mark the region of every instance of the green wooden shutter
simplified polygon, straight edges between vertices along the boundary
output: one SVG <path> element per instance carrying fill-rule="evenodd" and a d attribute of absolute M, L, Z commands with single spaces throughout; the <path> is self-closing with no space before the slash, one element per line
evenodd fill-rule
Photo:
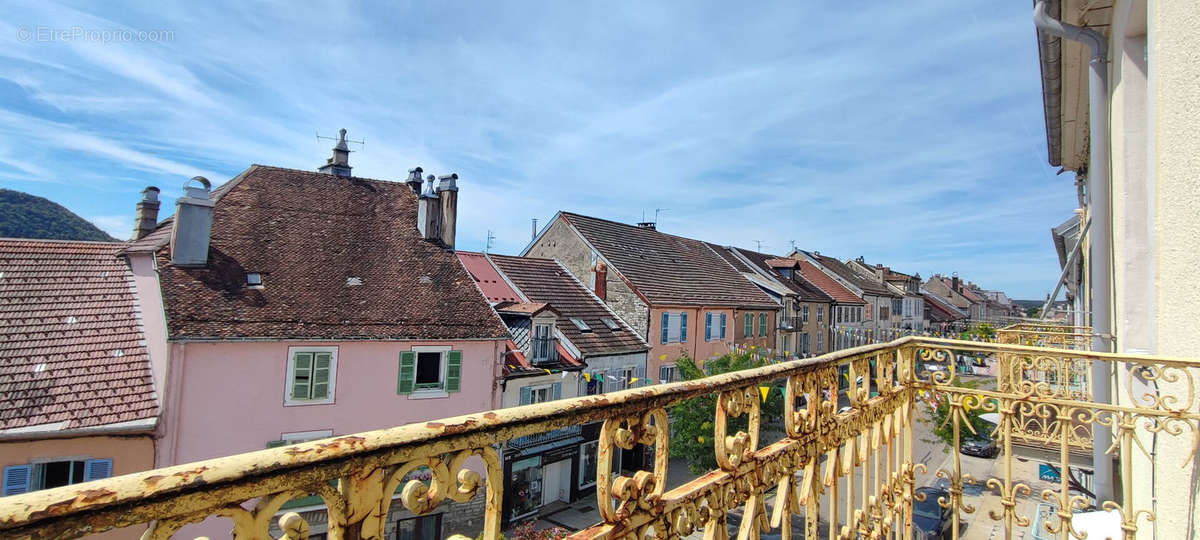
<path fill-rule="evenodd" d="M 744 337 L 748 338 L 753 336 L 753 314 L 746 314 L 744 317 Z"/>
<path fill-rule="evenodd" d="M 400 354 L 399 364 L 397 394 L 409 394 L 413 392 L 415 383 L 415 375 L 416 353 L 412 351 L 402 351 Z"/>
<path fill-rule="evenodd" d="M 447 354 L 447 365 L 445 387 L 446 392 L 457 392 L 460 390 L 462 370 L 462 351 L 451 350 Z"/>
<path fill-rule="evenodd" d="M 285 440 L 278 440 L 268 441 L 266 444 L 266 448 L 274 448 L 284 446 L 288 444 Z"/>
<path fill-rule="evenodd" d="M 295 399 L 311 399 L 312 365 L 313 353 L 309 352 L 299 352 L 294 355 L 293 360 L 293 368 L 291 398 Z"/>
<path fill-rule="evenodd" d="M 313 379 L 312 390 L 312 399 L 327 399 L 329 396 L 329 386 L 331 375 L 332 353 L 316 353 L 314 357 Z"/>

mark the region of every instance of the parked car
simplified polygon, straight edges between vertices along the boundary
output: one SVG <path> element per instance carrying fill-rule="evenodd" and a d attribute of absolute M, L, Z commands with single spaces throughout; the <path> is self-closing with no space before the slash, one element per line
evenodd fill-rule
<path fill-rule="evenodd" d="M 964 454 L 978 457 L 989 458 L 994 458 L 999 452 L 999 448 L 993 440 L 985 436 L 972 436 L 964 438 L 960 441 L 960 451 Z"/>
<path fill-rule="evenodd" d="M 944 497 L 949 501 L 949 492 L 945 489 L 929 486 L 916 488 L 916 493 L 924 495 L 924 501 L 914 501 L 913 512 L 913 521 L 916 529 L 914 537 L 923 540 L 940 540 L 949 538 L 951 525 L 951 509 L 943 508 L 937 503 L 939 498 Z"/>

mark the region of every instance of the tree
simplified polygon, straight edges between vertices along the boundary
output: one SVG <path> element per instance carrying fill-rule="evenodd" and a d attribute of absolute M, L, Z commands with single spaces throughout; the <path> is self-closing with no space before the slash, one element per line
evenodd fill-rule
<path fill-rule="evenodd" d="M 930 408 L 930 422 L 934 428 L 932 433 L 952 448 L 954 443 L 953 434 L 953 421 L 947 421 L 951 408 L 948 394 L 935 394 L 928 403 Z M 982 436 L 988 436 L 996 426 L 980 417 L 986 412 L 977 406 L 966 412 L 966 419 L 977 435 Z M 954 386 L 962 388 L 978 388 L 980 381 L 965 381 L 955 380 Z M 960 425 L 960 438 L 964 439 L 972 436 L 971 429 L 966 425 Z"/>
<path fill-rule="evenodd" d="M 970 340 L 977 337 L 986 340 L 994 339 L 996 335 L 996 330 L 990 323 L 979 323 L 979 324 L 965 332 L 964 331 L 960 337 L 964 340 Z"/>
<path fill-rule="evenodd" d="M 687 459 L 692 474 L 701 474 L 717 467 L 713 448 L 714 424 L 717 397 L 715 393 L 689 400 L 674 406 L 671 411 L 671 433 L 670 456 Z M 720 357 L 708 360 L 703 367 L 697 365 L 694 359 L 685 354 L 675 362 L 683 381 L 693 380 L 719 374 L 755 368 L 772 363 L 770 358 L 759 355 L 756 350 L 739 348 Z M 769 385 L 768 396 L 761 410 L 762 427 L 770 426 L 779 430 L 783 430 L 783 381 L 777 381 Z M 727 434 L 733 434 L 740 430 L 746 430 L 748 425 L 748 414 L 729 420 Z"/>

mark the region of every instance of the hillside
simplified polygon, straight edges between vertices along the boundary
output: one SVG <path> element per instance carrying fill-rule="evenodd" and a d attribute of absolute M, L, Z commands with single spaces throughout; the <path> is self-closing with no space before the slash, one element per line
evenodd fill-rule
<path fill-rule="evenodd" d="M 0 189 L 0 237 L 98 241 L 116 241 L 90 222 L 80 217 L 64 207 L 47 199 L 14 190 Z"/>

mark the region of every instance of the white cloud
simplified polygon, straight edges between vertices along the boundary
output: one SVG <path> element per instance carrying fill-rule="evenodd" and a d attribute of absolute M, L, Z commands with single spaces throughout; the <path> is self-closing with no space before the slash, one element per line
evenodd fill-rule
<path fill-rule="evenodd" d="M 119 239 L 124 239 L 130 236 L 132 228 L 132 218 L 124 215 L 103 215 L 86 218 L 99 228 L 113 237 Z"/>

